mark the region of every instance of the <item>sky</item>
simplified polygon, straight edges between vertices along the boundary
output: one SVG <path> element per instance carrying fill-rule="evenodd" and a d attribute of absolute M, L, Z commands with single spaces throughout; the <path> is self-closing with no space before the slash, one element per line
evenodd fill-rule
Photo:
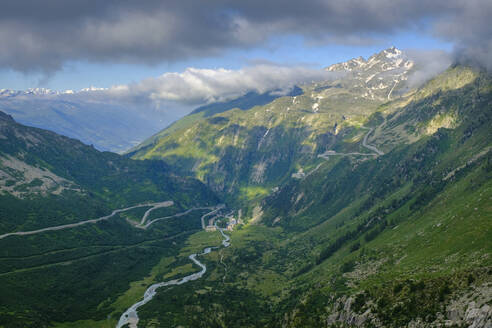
<path fill-rule="evenodd" d="M 156 77 L 166 72 L 180 72 L 189 67 L 218 69 L 223 68 L 235 70 L 263 61 L 288 65 L 302 65 L 318 68 L 322 68 L 334 63 L 345 61 L 352 58 L 362 56 L 366 58 L 377 52 L 392 46 L 402 49 L 426 49 L 452 51 L 452 43 L 437 39 L 431 36 L 423 36 L 413 32 L 404 32 L 387 38 L 376 44 L 364 46 L 336 44 L 306 45 L 304 39 L 298 36 L 282 37 L 273 39 L 265 46 L 242 50 L 229 49 L 219 56 L 210 56 L 156 64 L 136 63 L 101 63 L 84 60 L 72 60 L 67 62 L 58 70 L 51 73 L 31 71 L 26 72 L 4 67 L 0 74 L 0 88 L 6 88 L 20 90 L 38 87 L 49 88 L 55 90 L 78 90 L 89 87 L 108 88 L 115 85 L 134 83 L 149 77 Z"/>
<path fill-rule="evenodd" d="M 488 21 L 492 14 L 492 1 L 488 0 L 357 0 L 336 1 L 332 0 L 272 0 L 266 1 L 208 0 L 125 1 L 3 0 L 0 19 L 0 88 L 21 89 L 40 87 L 62 90 L 78 90 L 92 86 L 111 89 L 109 95 L 158 102 L 164 100 L 193 104 L 214 101 L 222 96 L 215 91 L 218 87 L 224 88 L 227 95 L 245 93 L 255 83 L 270 88 L 281 88 L 297 83 L 323 77 L 319 70 L 328 65 L 360 56 L 367 57 L 393 45 L 401 49 L 429 51 L 450 57 L 455 61 L 477 64 L 488 69 L 492 69 L 492 30 Z M 189 99 L 182 96 L 191 83 L 201 88 L 190 88 Z M 233 88 L 226 88 L 231 80 Z M 207 96 L 209 90 L 213 95 Z"/>

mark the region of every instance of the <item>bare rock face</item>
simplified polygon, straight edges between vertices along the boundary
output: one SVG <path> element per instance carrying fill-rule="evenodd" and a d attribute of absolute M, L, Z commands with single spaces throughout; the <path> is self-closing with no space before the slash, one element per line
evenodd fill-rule
<path fill-rule="evenodd" d="M 444 312 L 436 314 L 437 319 L 432 322 L 426 322 L 421 318 L 417 318 L 413 320 L 406 325 L 407 328 L 420 328 L 453 327 L 486 328 L 492 328 L 492 307 L 488 304 L 492 298 L 492 284 L 486 284 L 479 286 L 475 286 L 465 292 L 459 294 L 445 306 L 443 305 Z M 326 327 L 385 327 L 379 320 L 376 313 L 373 312 L 375 304 L 371 302 L 366 304 L 363 308 L 356 311 L 354 304 L 356 299 L 352 296 L 345 296 L 333 300 L 333 305 L 327 307 Z"/>
<path fill-rule="evenodd" d="M 468 327 L 473 328 L 488 327 L 492 327 L 492 307 L 486 304 L 482 305 L 479 309 L 473 301 L 467 310 L 465 314 L 465 322 L 471 325 Z"/>
<path fill-rule="evenodd" d="M 486 285 L 476 286 L 469 290 L 460 294 L 448 303 L 444 313 L 438 313 L 436 321 L 429 323 L 424 322 L 419 318 L 407 324 L 409 328 L 457 327 L 480 328 L 492 328 L 492 307 L 488 304 L 492 298 L 492 285 L 484 284 Z"/>
<path fill-rule="evenodd" d="M 405 85 L 409 75 L 414 67 L 414 62 L 407 57 L 402 51 L 394 47 L 392 47 L 370 57 L 366 60 L 361 57 L 352 59 L 346 62 L 334 64 L 326 68 L 327 71 L 336 72 L 342 72 L 346 73 L 345 80 L 346 86 L 350 89 L 357 90 L 363 98 L 376 99 L 385 99 L 390 100 L 398 93 L 406 90 Z"/>
<path fill-rule="evenodd" d="M 450 326 L 454 325 L 463 326 L 474 328 L 480 328 L 484 327 L 488 328 L 492 328 L 492 307 L 488 304 L 492 298 L 492 285 L 488 284 L 474 287 L 470 292 L 464 294 L 450 302 L 446 309 L 446 318 L 445 325 Z"/>
<path fill-rule="evenodd" d="M 329 315 L 326 321 L 326 324 L 328 327 L 334 325 L 345 325 L 359 327 L 371 326 L 372 327 L 380 327 L 382 326 L 380 322 L 372 312 L 369 307 L 364 313 L 358 313 L 353 310 L 353 306 L 355 299 L 352 297 L 347 297 L 345 296 L 337 300 L 336 300 L 332 310 Z"/>

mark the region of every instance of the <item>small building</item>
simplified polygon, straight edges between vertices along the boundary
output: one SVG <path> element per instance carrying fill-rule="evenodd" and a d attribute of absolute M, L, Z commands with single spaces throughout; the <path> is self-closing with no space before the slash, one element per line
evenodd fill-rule
<path fill-rule="evenodd" d="M 216 231 L 216 226 L 212 225 L 207 225 L 209 226 L 206 226 L 205 230 L 208 232 Z"/>

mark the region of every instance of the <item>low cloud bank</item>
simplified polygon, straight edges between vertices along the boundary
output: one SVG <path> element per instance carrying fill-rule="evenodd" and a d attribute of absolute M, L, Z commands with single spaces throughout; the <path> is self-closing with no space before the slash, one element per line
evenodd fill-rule
<path fill-rule="evenodd" d="M 91 92 L 92 96 L 102 98 L 106 97 L 128 101 L 149 101 L 160 107 L 169 103 L 178 103 L 184 105 L 195 106 L 201 104 L 227 100 L 241 96 L 251 91 L 261 93 L 272 91 L 278 94 L 287 94 L 294 86 L 316 81 L 333 79 L 341 75 L 319 69 L 297 66 L 293 67 L 270 64 L 261 64 L 236 70 L 222 69 L 210 69 L 188 68 L 183 72 L 179 73 L 175 72 L 166 73 L 158 77 L 145 79 L 137 83 L 115 86 L 105 90 Z"/>
<path fill-rule="evenodd" d="M 208 103 L 224 101 L 239 97 L 249 92 L 254 91 L 260 93 L 270 92 L 276 95 L 284 95 L 291 91 L 294 86 L 319 81 L 333 80 L 344 76 L 342 72 L 329 72 L 323 69 L 303 66 L 293 66 L 277 65 L 273 63 L 261 63 L 236 70 L 220 68 L 216 69 L 188 68 L 181 72 L 169 72 L 156 77 L 147 78 L 135 83 L 114 86 L 107 89 L 89 89 L 85 92 L 80 92 L 66 97 L 76 97 L 90 101 L 106 103 L 118 103 L 136 107 L 140 106 L 165 111 L 173 111 L 184 115 L 195 107 Z M 405 56 L 415 62 L 415 70 L 409 75 L 408 88 L 413 88 L 417 87 L 446 70 L 455 60 L 454 55 L 445 51 L 435 50 L 422 50 L 408 49 L 404 51 Z"/>

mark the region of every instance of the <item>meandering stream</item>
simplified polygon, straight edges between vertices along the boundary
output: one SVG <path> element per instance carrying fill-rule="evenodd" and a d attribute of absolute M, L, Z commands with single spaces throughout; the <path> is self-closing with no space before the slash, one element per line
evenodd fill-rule
<path fill-rule="evenodd" d="M 127 324 L 128 324 L 130 328 L 137 328 L 139 320 L 137 309 L 152 300 L 155 295 L 158 288 L 173 285 L 179 285 L 199 279 L 205 274 L 207 269 L 205 265 L 198 260 L 196 257 L 210 253 L 213 249 L 217 249 L 220 247 L 214 246 L 212 247 L 206 247 L 202 253 L 195 253 L 188 256 L 190 260 L 201 268 L 201 271 L 189 275 L 182 278 L 158 283 L 151 285 L 145 292 L 142 300 L 134 304 L 123 313 L 120 318 L 116 328 L 120 328 Z M 230 237 L 220 228 L 215 224 L 216 229 L 223 235 L 222 245 L 227 248 L 230 244 Z M 216 209 L 202 216 L 201 221 L 206 217 L 216 212 L 217 209 Z"/>

